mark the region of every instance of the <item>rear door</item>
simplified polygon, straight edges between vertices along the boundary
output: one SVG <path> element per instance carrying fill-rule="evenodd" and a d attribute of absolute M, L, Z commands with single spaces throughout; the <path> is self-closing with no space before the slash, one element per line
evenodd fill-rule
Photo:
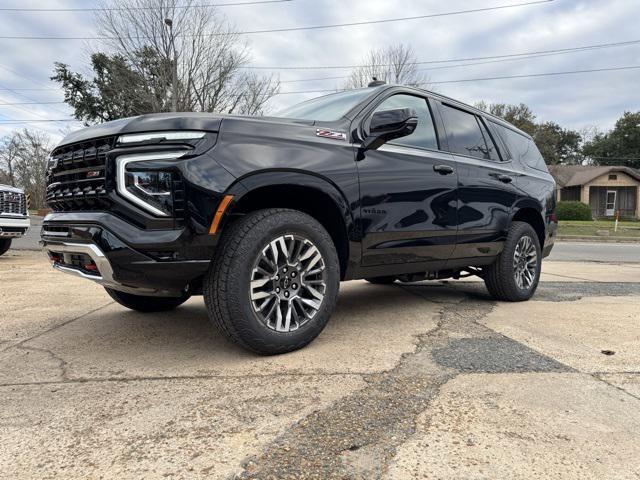
<path fill-rule="evenodd" d="M 451 255 L 455 246 L 457 202 L 456 198 L 457 176 L 452 156 L 448 153 L 440 150 L 434 119 L 427 98 L 415 94 L 395 93 L 380 100 L 365 113 L 361 121 L 364 129 L 368 120 L 375 111 L 403 108 L 413 108 L 418 114 L 418 127 L 411 135 L 392 141 L 375 150 L 369 150 L 357 161 L 361 195 L 361 216 L 363 253 L 362 262 L 364 266 L 429 262 L 430 266 L 442 266 Z"/>
<path fill-rule="evenodd" d="M 447 136 L 449 150 L 454 157 L 458 174 L 458 216 L 457 244 L 451 259 L 487 257 L 495 256 L 500 252 L 508 230 L 513 206 L 518 196 L 516 182 L 517 173 L 509 162 L 501 157 L 494 138 L 487 128 L 483 118 L 458 106 L 445 103 L 438 103 Z"/>

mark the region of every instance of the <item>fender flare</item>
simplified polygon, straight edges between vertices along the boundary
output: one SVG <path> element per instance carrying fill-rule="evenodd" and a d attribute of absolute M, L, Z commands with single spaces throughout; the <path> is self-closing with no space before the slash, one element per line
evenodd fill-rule
<path fill-rule="evenodd" d="M 354 225 L 355 219 L 348 200 L 342 191 L 329 179 L 323 176 L 310 173 L 294 169 L 273 169 L 251 173 L 239 178 L 231 185 L 227 191 L 228 194 L 234 195 L 233 204 L 229 211 L 232 212 L 234 206 L 248 194 L 260 188 L 264 187 L 290 185 L 310 188 L 318 191 L 324 194 L 332 200 L 342 215 L 347 231 Z"/>
<path fill-rule="evenodd" d="M 359 264 L 361 260 L 361 243 L 356 220 L 348 199 L 335 183 L 326 177 L 294 169 L 271 169 L 252 173 L 239 178 L 224 193 L 235 196 L 225 215 L 221 225 L 223 230 L 228 220 L 229 216 L 233 214 L 236 206 L 247 195 L 263 187 L 281 186 L 288 185 L 312 189 L 325 195 L 336 207 L 341 217 L 348 245 L 348 249 L 344 273 L 344 278 L 348 278 L 350 274 Z"/>

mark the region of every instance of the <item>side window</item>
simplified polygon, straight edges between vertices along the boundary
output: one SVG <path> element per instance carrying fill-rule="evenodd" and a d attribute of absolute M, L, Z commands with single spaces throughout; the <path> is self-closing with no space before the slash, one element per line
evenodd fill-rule
<path fill-rule="evenodd" d="M 380 111 L 397 109 L 402 108 L 412 108 L 417 112 L 418 118 L 418 125 L 415 131 L 410 135 L 394 140 L 390 143 L 404 146 L 424 148 L 438 150 L 438 144 L 434 125 L 428 104 L 426 99 L 410 95 L 403 94 L 399 94 L 390 97 L 385 100 L 377 107 L 375 111 Z"/>
<path fill-rule="evenodd" d="M 491 150 L 487 145 L 480 123 L 475 115 L 453 107 L 442 105 L 442 111 L 449 144 L 449 150 L 453 153 L 470 156 L 487 160 L 492 159 L 492 154 Z M 493 155 L 497 155 L 492 143 Z"/>
<path fill-rule="evenodd" d="M 490 134 L 485 125 L 481 119 L 477 119 L 483 134 L 484 139 L 487 146 L 487 152 L 489 159 L 496 161 L 501 161 L 498 151 L 494 142 Z"/>
<path fill-rule="evenodd" d="M 501 125 L 495 125 L 515 160 L 525 164 L 532 168 L 543 171 L 548 171 L 544 160 L 533 140 L 519 133 Z"/>

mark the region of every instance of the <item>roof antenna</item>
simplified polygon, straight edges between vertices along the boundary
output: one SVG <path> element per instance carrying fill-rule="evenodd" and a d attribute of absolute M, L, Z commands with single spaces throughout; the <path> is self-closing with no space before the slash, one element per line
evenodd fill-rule
<path fill-rule="evenodd" d="M 387 84 L 385 83 L 387 82 L 380 80 L 378 80 L 378 78 L 374 76 L 372 79 L 373 81 L 368 84 L 368 87 L 376 87 Z"/>

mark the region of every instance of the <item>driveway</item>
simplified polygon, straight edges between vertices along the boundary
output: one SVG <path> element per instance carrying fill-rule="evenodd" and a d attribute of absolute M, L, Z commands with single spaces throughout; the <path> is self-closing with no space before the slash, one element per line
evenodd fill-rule
<path fill-rule="evenodd" d="M 172 313 L 142 315 L 115 305 L 99 286 L 52 271 L 40 253 L 14 250 L 0 260 L 0 478 L 368 478 L 640 478 L 640 263 L 599 264 L 555 261 L 545 263 L 542 283 L 533 301 L 519 304 L 494 303 L 478 281 L 427 282 L 379 287 L 362 281 L 343 283 L 337 311 L 318 340 L 301 351 L 274 357 L 256 357 L 228 343 L 209 326 L 202 299 L 194 298 Z"/>

